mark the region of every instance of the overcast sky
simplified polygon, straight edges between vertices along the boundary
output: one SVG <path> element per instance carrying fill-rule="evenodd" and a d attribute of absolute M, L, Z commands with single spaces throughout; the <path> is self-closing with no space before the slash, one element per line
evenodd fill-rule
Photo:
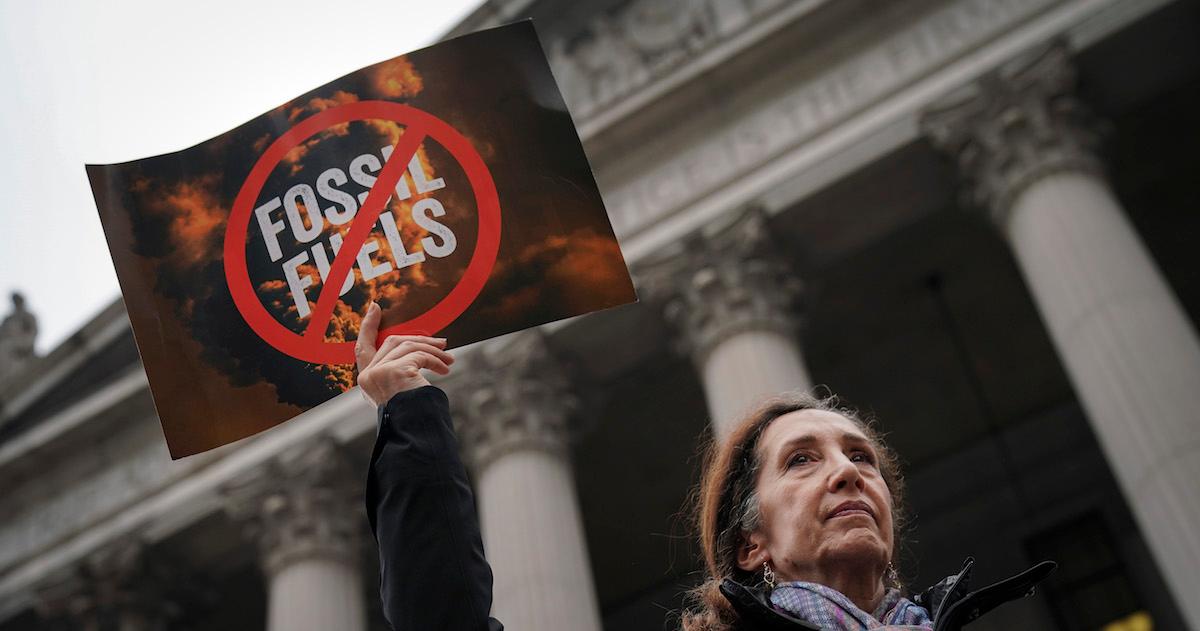
<path fill-rule="evenodd" d="M 125 161 L 182 149 L 219 134 L 303 92 L 356 69 L 431 43 L 479 4 L 481 0 L 409 0 L 320 2 L 309 0 L 217 0 L 178 2 L 121 0 L 32 2 L 28 0 L 0 0 L 0 130 L 4 147 L 0 154 L 0 200 L 0 287 L 3 291 L 0 316 L 11 310 L 8 294 L 20 290 L 39 320 L 38 353 L 47 353 L 120 294 L 83 165 Z"/>

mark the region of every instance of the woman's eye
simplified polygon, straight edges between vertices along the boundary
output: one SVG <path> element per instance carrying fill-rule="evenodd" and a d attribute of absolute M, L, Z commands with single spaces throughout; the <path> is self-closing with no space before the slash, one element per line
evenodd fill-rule
<path fill-rule="evenodd" d="M 812 460 L 805 454 L 795 454 L 789 458 L 786 465 L 790 468 L 790 467 L 802 464 L 806 464 Z"/>
<path fill-rule="evenodd" d="M 870 464 L 874 464 L 875 461 L 873 455 L 864 451 L 857 451 L 851 454 L 851 460 L 854 462 L 864 462 Z"/>

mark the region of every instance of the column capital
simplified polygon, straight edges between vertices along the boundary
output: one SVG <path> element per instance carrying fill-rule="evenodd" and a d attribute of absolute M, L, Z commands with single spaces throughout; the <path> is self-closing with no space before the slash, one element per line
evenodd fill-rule
<path fill-rule="evenodd" d="M 314 557 L 330 558 L 350 564 L 357 564 L 359 547 L 358 500 L 361 485 L 341 447 L 330 436 L 323 437 L 291 447 L 256 469 L 221 488 L 227 498 L 226 511 L 231 518 L 242 523 L 245 533 L 258 546 L 264 571 L 271 576 L 295 562 Z"/>
<path fill-rule="evenodd" d="M 36 609 L 42 620 L 52 628 L 92 631 L 115 629 L 122 631 L 164 631 L 181 621 L 186 609 L 197 607 L 205 608 L 216 603 L 216 596 L 198 577 L 189 575 L 176 564 L 163 562 L 160 558 L 150 554 L 146 543 L 135 535 L 113 541 L 93 552 L 76 564 L 50 577 L 36 589 Z"/>
<path fill-rule="evenodd" d="M 457 375 L 438 384 L 449 392 L 454 420 L 467 460 L 476 471 L 481 471 L 498 458 L 508 453 L 532 449 L 543 450 L 558 455 L 565 455 L 570 437 L 569 420 L 578 407 L 578 400 L 571 390 L 571 380 L 566 366 L 553 352 L 544 333 L 534 329 L 507 337 L 507 345 L 490 353 L 480 350 L 459 360 L 464 365 L 458 369 Z"/>
<path fill-rule="evenodd" d="M 924 114 L 921 123 L 922 129 L 936 147 L 954 158 L 967 182 L 965 194 L 968 205 L 986 209 L 1000 226 L 1006 225 L 1009 211 L 1018 195 L 1039 179 L 1064 170 L 1102 174 L 1102 166 L 1097 154 L 1102 126 L 1075 96 L 1076 74 L 1069 51 L 1064 43 L 1054 43 L 1023 54 L 977 81 L 952 93 Z"/>
<path fill-rule="evenodd" d="M 795 307 L 803 293 L 803 285 L 771 236 L 765 211 L 752 206 L 724 224 L 712 226 L 685 239 L 677 249 L 639 269 L 645 293 L 651 300 L 660 304 L 667 319 L 679 332 L 678 347 L 700 365 L 719 342 L 734 334 L 749 330 L 770 330 L 792 335 L 800 323 Z"/>

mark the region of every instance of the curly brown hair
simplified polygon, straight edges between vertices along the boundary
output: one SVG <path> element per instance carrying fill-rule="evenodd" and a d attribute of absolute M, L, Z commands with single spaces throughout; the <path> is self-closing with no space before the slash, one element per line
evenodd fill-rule
<path fill-rule="evenodd" d="M 840 414 L 855 424 L 866 436 L 877 452 L 880 472 L 888 487 L 892 502 L 894 539 L 897 548 L 905 521 L 904 486 L 896 453 L 883 442 L 881 434 L 854 410 L 842 406 L 836 395 L 819 397 L 808 394 L 788 393 L 767 400 L 744 416 L 725 439 L 711 439 L 705 448 L 705 458 L 701 480 L 692 497 L 695 526 L 707 571 L 707 579 L 689 594 L 689 605 L 681 617 L 682 631 L 731 631 L 736 627 L 737 615 L 718 587 L 726 577 L 747 584 L 757 582 L 756 575 L 737 566 L 738 549 L 747 533 L 755 531 L 761 518 L 756 490 L 757 477 L 762 464 L 758 446 L 761 435 L 774 420 L 788 413 L 805 410 L 820 410 Z"/>

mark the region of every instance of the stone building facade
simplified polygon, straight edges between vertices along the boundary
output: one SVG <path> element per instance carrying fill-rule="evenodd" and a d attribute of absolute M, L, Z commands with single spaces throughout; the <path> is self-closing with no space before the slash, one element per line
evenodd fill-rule
<path fill-rule="evenodd" d="M 979 629 L 1200 629 L 1200 490 L 1200 348 L 1195 326 L 1200 308 L 1200 225 L 1194 179 L 1200 165 L 1200 6 L 1181 0 L 665 0 L 489 0 L 451 34 L 533 16 L 580 132 L 641 296 L 641 303 L 542 327 L 461 350 L 448 390 L 477 493 L 488 556 L 495 570 L 495 613 L 510 629 L 599 631 L 669 629 L 700 570 L 688 531 L 686 501 L 699 467 L 698 444 L 727 430 L 740 411 L 766 393 L 822 385 L 873 415 L 906 462 L 914 520 L 905 544 L 903 574 L 911 585 L 932 582 L 974 555 L 981 583 L 1048 557 L 1063 565 L 1047 588 L 978 622 Z M 118 301 L 45 357 L 30 360 L 0 385 L 0 629 L 380 631 L 376 557 L 362 507 L 362 484 L 375 428 L 372 411 L 352 392 L 264 434 L 177 462 L 169 460 L 122 307 Z"/>

